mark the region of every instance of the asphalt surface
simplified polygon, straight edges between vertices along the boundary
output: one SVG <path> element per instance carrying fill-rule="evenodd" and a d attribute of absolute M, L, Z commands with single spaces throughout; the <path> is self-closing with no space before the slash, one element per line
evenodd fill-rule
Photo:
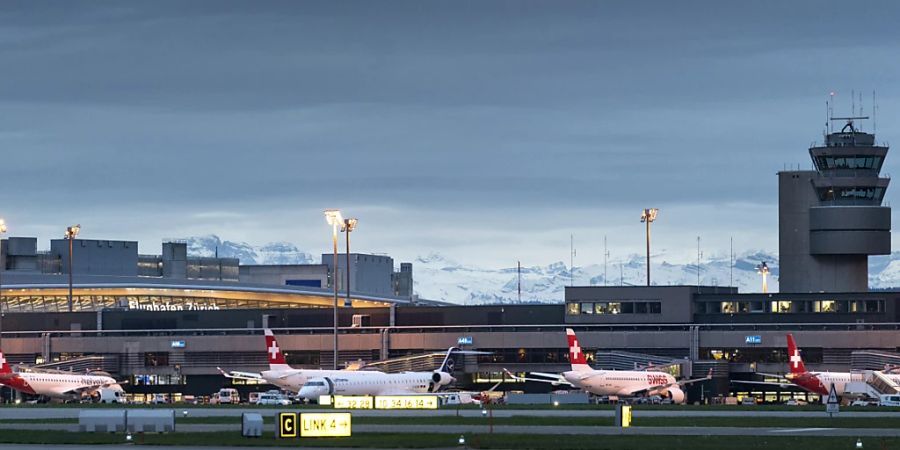
<path fill-rule="evenodd" d="M 295 409 L 288 407 L 281 409 L 257 408 L 240 408 L 224 407 L 222 408 L 159 408 L 163 409 L 175 409 L 177 416 L 182 416 L 184 411 L 188 411 L 188 417 L 240 417 L 243 412 L 259 413 L 264 416 L 273 417 L 280 411 L 325 412 L 347 411 L 358 417 L 403 417 L 448 416 L 482 417 L 481 409 L 459 409 L 417 410 L 369 410 Z M 760 411 L 748 406 L 746 410 L 733 411 L 691 410 L 633 410 L 633 417 L 769 417 L 818 418 L 829 417 L 824 411 Z M 59 419 L 64 418 L 77 419 L 80 411 L 84 409 L 97 410 L 94 408 L 62 407 L 58 408 L 14 407 L 0 408 L 0 419 Z M 494 417 L 532 416 L 543 417 L 614 417 L 614 410 L 534 410 L 498 409 L 491 411 Z M 852 418 L 857 417 L 900 417 L 900 412 L 880 411 L 874 408 L 871 412 L 848 411 L 838 413 L 838 417 Z"/>

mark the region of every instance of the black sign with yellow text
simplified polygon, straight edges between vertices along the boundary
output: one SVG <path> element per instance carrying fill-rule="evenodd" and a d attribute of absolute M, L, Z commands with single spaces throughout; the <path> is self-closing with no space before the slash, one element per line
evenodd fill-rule
<path fill-rule="evenodd" d="M 297 413 L 283 412 L 278 414 L 279 424 L 277 438 L 294 438 L 298 437 L 298 417 Z"/>

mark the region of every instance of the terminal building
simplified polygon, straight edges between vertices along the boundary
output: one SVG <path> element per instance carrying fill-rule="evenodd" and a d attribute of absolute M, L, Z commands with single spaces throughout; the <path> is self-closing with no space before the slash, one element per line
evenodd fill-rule
<path fill-rule="evenodd" d="M 693 384 L 687 392 L 691 402 L 726 395 L 753 395 L 777 402 L 795 396 L 815 400 L 816 396 L 797 389 L 741 384 L 740 380 L 761 380 L 755 373 L 787 372 L 786 333 L 794 333 L 809 369 L 839 371 L 881 369 L 885 363 L 900 364 L 900 292 L 869 290 L 866 281 L 868 255 L 890 253 L 890 209 L 882 205 L 887 180 L 879 175 L 888 149 L 851 124 L 810 149 L 817 171 L 779 172 L 779 197 L 781 268 L 779 293 L 738 293 L 736 288 L 709 286 L 670 286 L 628 287 L 580 286 L 566 287 L 564 302 L 558 304 L 459 306 L 415 298 L 412 264 L 402 262 L 397 272 L 392 258 L 382 255 L 350 254 L 350 303 L 345 303 L 347 254 L 323 255 L 321 264 L 264 266 L 242 264 L 236 259 L 191 256 L 184 242 L 163 242 L 161 255 L 139 255 L 136 242 L 74 239 L 72 302 L 68 297 L 68 240 L 51 241 L 49 252 L 37 252 L 37 239 L 11 237 L 0 244 L 2 349 L 9 362 L 68 370 L 101 369 L 129 382 L 125 389 L 138 398 L 154 394 L 209 395 L 225 385 L 247 391 L 268 389 L 223 378 L 216 369 L 258 371 L 267 369 L 262 327 L 274 328 L 290 365 L 313 368 L 333 366 L 332 317 L 334 282 L 340 288 L 338 365 L 442 352 L 456 344 L 491 354 L 469 355 L 457 364 L 459 387 L 482 389 L 503 378 L 503 370 L 557 372 L 569 369 L 565 327 L 575 328 L 589 362 L 600 368 L 631 369 L 637 365 L 674 363 L 677 375 L 698 377 L 713 369 L 713 381 Z M 554 387 L 506 380 L 500 390 L 548 390 Z M 426 369 L 439 358 L 402 369 Z"/>

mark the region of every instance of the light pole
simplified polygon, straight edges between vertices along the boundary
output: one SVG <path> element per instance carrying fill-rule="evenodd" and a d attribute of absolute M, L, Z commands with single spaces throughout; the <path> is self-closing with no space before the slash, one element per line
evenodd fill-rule
<path fill-rule="evenodd" d="M 0 279 L 0 349 L 2 349 L 2 329 L 3 307 L 2 284 L 2 279 Z M 7 227 L 4 220 L 0 217 L 0 239 L 7 231 Z M 2 271 L 6 269 L 6 261 L 4 257 L 3 263 L 0 267 L 0 275 L 2 275 Z M 8 248 L 7 251 L 8 254 Z"/>
<path fill-rule="evenodd" d="M 762 277 L 762 287 L 763 293 L 767 293 L 767 277 L 770 272 L 766 262 L 763 262 L 756 267 L 757 271 Z"/>
<path fill-rule="evenodd" d="M 346 307 L 352 306 L 350 290 L 350 232 L 354 231 L 358 223 L 358 219 L 354 218 L 347 219 L 344 219 L 340 230 L 346 234 L 346 265 L 345 269 L 346 271 L 346 299 L 344 305 Z"/>
<path fill-rule="evenodd" d="M 650 245 L 651 239 L 650 224 L 655 221 L 658 213 L 658 208 L 647 208 L 642 211 L 641 222 L 646 224 L 646 240 L 647 282 L 648 288 L 651 284 L 650 277 Z"/>
<path fill-rule="evenodd" d="M 329 209 L 324 211 L 327 223 L 332 226 L 333 254 L 333 271 L 332 280 L 334 296 L 333 309 L 333 369 L 337 371 L 338 365 L 338 287 L 337 283 L 338 273 L 337 269 L 338 263 L 338 240 L 337 242 L 338 227 L 344 222 L 340 210 L 333 209 Z"/>
<path fill-rule="evenodd" d="M 68 269 L 69 267 L 68 288 L 68 312 L 73 312 L 73 241 L 80 231 L 80 224 L 67 227 L 65 234 L 65 239 L 69 240 Z"/>

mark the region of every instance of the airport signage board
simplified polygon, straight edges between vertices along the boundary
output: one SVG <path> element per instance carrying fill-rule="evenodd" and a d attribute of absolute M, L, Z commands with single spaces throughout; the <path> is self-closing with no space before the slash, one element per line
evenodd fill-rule
<path fill-rule="evenodd" d="M 299 421 L 300 425 L 300 437 L 347 437 L 351 436 L 351 413 L 301 413 Z"/>
<path fill-rule="evenodd" d="M 375 396 L 375 409 L 437 409 L 439 403 L 437 395 L 403 395 L 399 396 Z"/>
<path fill-rule="evenodd" d="M 285 412 L 278 413 L 278 422 L 279 424 L 277 432 L 277 436 L 279 439 L 292 438 L 298 437 L 297 418 L 297 413 Z"/>
<path fill-rule="evenodd" d="M 473 338 L 470 336 L 461 336 L 463 337 L 458 337 L 457 344 L 460 345 L 472 345 L 473 343 Z"/>
<path fill-rule="evenodd" d="M 745 344 L 757 345 L 762 343 L 761 335 L 752 335 L 748 336 L 745 336 Z"/>
<path fill-rule="evenodd" d="M 333 399 L 333 404 L 335 409 L 372 409 L 374 405 L 374 397 L 365 395 L 355 396 L 340 396 L 336 395 Z"/>
<path fill-rule="evenodd" d="M 318 404 L 321 406 L 327 406 L 332 404 L 332 396 L 328 395 L 321 395 L 318 400 Z"/>
<path fill-rule="evenodd" d="M 282 439 L 290 439 L 300 437 L 347 437 L 352 435 L 351 413 L 310 413 L 280 412 L 278 416 L 277 438 Z"/>
<path fill-rule="evenodd" d="M 173 340 L 175 341 L 171 341 L 171 348 L 185 348 L 186 344 L 184 340 Z"/>

